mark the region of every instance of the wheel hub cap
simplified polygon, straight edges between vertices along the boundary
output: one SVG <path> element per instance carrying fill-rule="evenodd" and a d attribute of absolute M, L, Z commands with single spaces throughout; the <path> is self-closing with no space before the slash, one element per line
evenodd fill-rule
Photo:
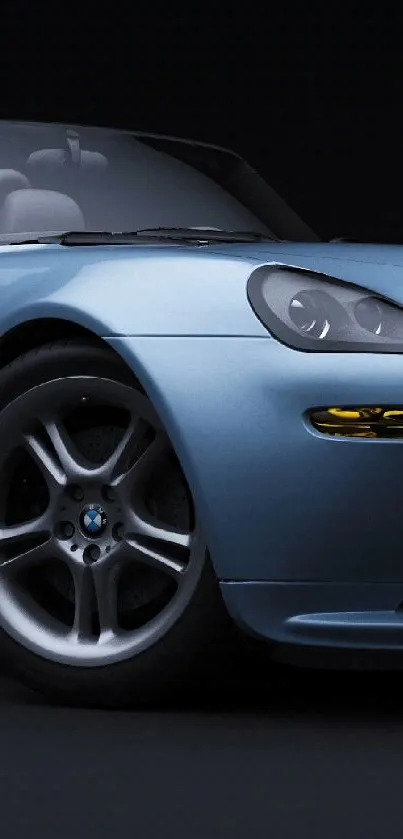
<path fill-rule="evenodd" d="M 80 514 L 79 520 L 81 530 L 84 536 L 90 539 L 98 539 L 105 532 L 108 522 L 106 512 L 100 505 L 94 504 L 85 505 Z"/>

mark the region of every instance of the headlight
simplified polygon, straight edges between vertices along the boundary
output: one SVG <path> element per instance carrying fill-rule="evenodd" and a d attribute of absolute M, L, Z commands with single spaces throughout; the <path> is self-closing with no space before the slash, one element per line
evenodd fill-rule
<path fill-rule="evenodd" d="M 364 289 L 321 274 L 285 266 L 271 265 L 257 268 L 249 278 L 247 290 L 250 303 L 259 319 L 276 338 L 294 349 L 324 352 L 403 352 L 403 309 L 376 294 L 368 292 Z"/>

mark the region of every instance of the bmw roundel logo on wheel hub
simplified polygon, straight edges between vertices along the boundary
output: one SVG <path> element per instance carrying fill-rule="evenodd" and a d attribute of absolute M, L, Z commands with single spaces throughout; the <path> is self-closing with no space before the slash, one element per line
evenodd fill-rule
<path fill-rule="evenodd" d="M 105 531 L 107 524 L 107 517 L 103 508 L 99 505 L 93 504 L 89 504 L 84 507 L 80 515 L 80 526 L 83 533 L 87 538 L 95 539 L 100 537 Z"/>

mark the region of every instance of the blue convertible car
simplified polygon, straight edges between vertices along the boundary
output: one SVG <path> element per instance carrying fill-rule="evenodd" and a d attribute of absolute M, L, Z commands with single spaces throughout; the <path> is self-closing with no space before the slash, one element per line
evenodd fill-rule
<path fill-rule="evenodd" d="M 392 652 L 403 659 L 403 487 L 403 248 L 320 241 L 253 168 L 235 154 L 219 147 L 162 136 L 77 126 L 1 122 L 0 135 L 0 657 L 20 681 L 65 701 L 115 704 L 165 695 L 210 654 L 230 624 L 269 642 L 277 653 L 308 649 Z"/>

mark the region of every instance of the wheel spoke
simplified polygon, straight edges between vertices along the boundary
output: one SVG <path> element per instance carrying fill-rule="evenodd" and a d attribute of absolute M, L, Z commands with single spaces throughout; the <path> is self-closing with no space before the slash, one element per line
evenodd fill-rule
<path fill-rule="evenodd" d="M 92 572 L 90 567 L 85 565 L 81 566 L 77 565 L 73 571 L 75 591 L 75 611 L 73 628 L 71 633 L 75 640 L 91 636 L 92 628 L 92 618 L 93 596 L 94 590 Z"/>
<path fill-rule="evenodd" d="M 124 490 L 129 490 L 130 487 L 135 487 L 139 489 L 143 484 L 159 461 L 169 450 L 169 442 L 167 437 L 160 432 L 135 462 L 121 474 L 116 476 L 116 470 L 114 479 L 111 485 L 118 486 Z"/>
<path fill-rule="evenodd" d="M 139 443 L 139 436 L 141 432 L 141 421 L 137 419 L 132 418 L 121 440 L 113 453 L 105 464 L 103 468 L 105 475 L 111 483 L 116 483 L 127 470 L 127 465 L 130 461 L 135 453 Z"/>
<path fill-rule="evenodd" d="M 65 472 L 52 455 L 47 450 L 38 437 L 32 434 L 28 434 L 24 437 L 26 446 L 30 455 L 31 455 L 38 466 L 47 484 L 48 488 L 51 493 L 61 489 L 66 484 L 67 480 Z"/>
<path fill-rule="evenodd" d="M 137 513 L 131 510 L 130 513 L 130 522 L 133 529 L 134 539 L 137 535 L 145 537 L 150 540 L 155 540 L 161 543 L 165 544 L 167 552 L 173 548 L 181 548 L 185 551 L 189 551 L 191 546 L 192 534 L 188 532 L 183 532 L 176 529 L 167 527 L 166 525 L 155 523 L 141 516 Z"/>
<path fill-rule="evenodd" d="M 44 420 L 44 425 L 59 460 L 64 473 L 68 479 L 75 479 L 93 474 L 95 470 L 90 468 L 88 464 L 80 454 L 66 430 L 60 421 L 51 419 Z"/>
<path fill-rule="evenodd" d="M 119 566 L 109 562 L 101 563 L 92 566 L 93 581 L 95 592 L 96 604 L 100 630 L 100 641 L 118 633 L 118 596 L 117 581 Z"/>
<path fill-rule="evenodd" d="M 142 544 L 141 541 L 133 537 L 128 536 L 125 540 L 125 544 L 129 547 L 131 556 L 129 557 L 132 559 L 173 577 L 178 581 L 180 577 L 185 571 L 187 566 L 187 561 L 171 557 L 165 553 L 162 549 L 149 545 Z"/>
<path fill-rule="evenodd" d="M 0 567 L 11 566 L 25 567 L 27 563 L 33 564 L 49 556 L 50 547 L 54 548 L 53 540 L 50 534 L 47 517 L 42 516 L 27 522 L 12 526 L 7 526 L 0 529 Z M 4 552 L 9 546 L 15 544 L 16 548 L 15 555 L 9 558 L 4 556 Z M 29 547 L 29 541 L 34 538 L 41 539 L 40 543 L 33 547 Z"/>

